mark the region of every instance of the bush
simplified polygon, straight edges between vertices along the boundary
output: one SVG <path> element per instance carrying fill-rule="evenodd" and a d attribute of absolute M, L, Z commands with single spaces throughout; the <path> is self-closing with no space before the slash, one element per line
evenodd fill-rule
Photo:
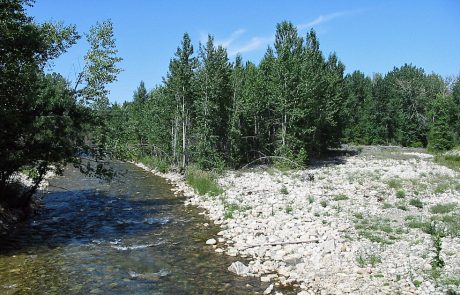
<path fill-rule="evenodd" d="M 217 183 L 214 178 L 209 172 L 201 170 L 194 166 L 189 166 L 187 170 L 186 177 L 187 182 L 198 194 L 203 195 L 216 196 L 222 194 L 224 191 Z"/>

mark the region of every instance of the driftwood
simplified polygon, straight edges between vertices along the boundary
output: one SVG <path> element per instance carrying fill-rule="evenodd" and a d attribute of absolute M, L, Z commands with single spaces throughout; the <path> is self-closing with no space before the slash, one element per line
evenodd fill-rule
<path fill-rule="evenodd" d="M 301 165 L 287 158 L 279 156 L 265 156 L 254 160 L 251 162 L 243 166 L 241 169 L 243 169 L 258 161 L 265 159 L 269 159 L 272 158 L 285 160 L 293 164 L 298 167 L 301 167 Z"/>
<path fill-rule="evenodd" d="M 278 242 L 268 243 L 258 244 L 247 246 L 241 249 L 242 250 L 244 250 L 255 247 L 271 246 L 284 245 L 296 244 L 311 243 L 317 243 L 320 241 L 317 239 L 313 239 L 309 240 L 305 240 L 288 242 Z"/>

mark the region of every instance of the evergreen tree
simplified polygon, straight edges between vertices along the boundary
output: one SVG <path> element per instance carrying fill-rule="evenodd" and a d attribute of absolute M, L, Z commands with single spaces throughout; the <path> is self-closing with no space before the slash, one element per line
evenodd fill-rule
<path fill-rule="evenodd" d="M 428 136 L 428 150 L 435 151 L 442 151 L 451 149 L 454 145 L 454 139 L 451 127 L 449 124 L 451 121 L 450 111 L 454 106 L 452 99 L 452 97 L 444 95 L 439 95 L 434 102 L 431 109 L 430 116 L 432 119 L 431 127 Z"/>

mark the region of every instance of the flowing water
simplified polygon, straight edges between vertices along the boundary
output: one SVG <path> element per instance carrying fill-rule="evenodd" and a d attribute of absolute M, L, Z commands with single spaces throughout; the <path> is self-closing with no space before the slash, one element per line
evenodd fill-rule
<path fill-rule="evenodd" d="M 197 214 L 202 210 L 189 206 L 183 206 L 184 199 L 173 195 L 167 182 L 130 164 L 113 162 L 114 169 L 120 173 L 109 183 L 84 176 L 72 168 L 66 170 L 64 176 L 52 179 L 45 198 L 42 212 L 23 224 L 8 236 L 0 238 L 0 294 L 253 294 L 262 292 L 267 284 L 261 284 L 259 279 L 239 277 L 227 271 L 227 267 L 236 259 L 214 252 L 212 246 L 205 245 L 206 239 L 215 234 L 219 229 L 211 225 L 207 227 L 203 226 L 207 221 L 203 215 Z"/>

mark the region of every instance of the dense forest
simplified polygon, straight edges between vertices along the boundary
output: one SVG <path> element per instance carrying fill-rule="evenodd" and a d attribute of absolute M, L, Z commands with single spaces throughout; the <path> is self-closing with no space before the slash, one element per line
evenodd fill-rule
<path fill-rule="evenodd" d="M 162 171 L 171 166 L 181 169 L 192 162 L 205 169 L 228 167 L 237 168 L 259 158 L 303 165 L 343 143 L 374 145 L 398 145 L 412 147 L 426 147 L 433 151 L 447 150 L 458 144 L 460 136 L 460 79 L 445 79 L 435 74 L 428 74 L 421 68 L 408 64 L 395 68 L 387 74 L 375 74 L 371 78 L 359 71 L 345 75 L 345 67 L 333 52 L 326 57 L 321 50 L 316 33 L 312 29 L 304 38 L 299 36 L 295 26 L 288 21 L 277 25 L 275 43 L 269 47 L 258 65 L 242 59 L 239 55 L 231 63 L 224 48 L 214 44 L 213 36 L 209 36 L 206 44 L 200 44 L 196 55 L 188 34 L 184 34 L 182 42 L 171 61 L 164 82 L 151 91 L 147 91 L 142 81 L 134 93 L 133 101 L 111 107 L 106 118 L 108 142 L 118 156 L 126 158 L 154 157 L 154 162 Z"/>
<path fill-rule="evenodd" d="M 238 168 L 259 158 L 291 165 L 301 166 L 344 143 L 395 145 L 422 147 L 435 151 L 450 149 L 460 142 L 460 78 L 445 79 L 408 63 L 384 75 L 379 74 L 369 77 L 358 71 L 345 75 L 345 66 L 334 53 L 324 56 L 316 33 L 312 30 L 303 38 L 292 23 L 285 21 L 277 25 L 275 40 L 258 64 L 244 60 L 240 55 L 230 62 L 226 49 L 216 44 L 212 36 L 195 51 L 188 33 L 184 36 L 171 61 L 163 83 L 149 92 L 142 81 L 134 93 L 133 100 L 122 105 L 109 103 L 107 85 L 115 81 L 121 70 L 111 21 L 99 22 L 83 35 L 90 48 L 85 56 L 83 69 L 72 82 L 52 70 L 52 61 L 64 53 L 81 38 L 75 27 L 51 22 L 39 24 L 26 14 L 26 7 L 32 3 L 26 0 L 0 1 L 0 200 L 17 195 L 15 174 L 25 171 L 35 182 L 22 196 L 19 203 L 27 203 L 48 170 L 58 171 L 70 162 L 86 173 L 102 175 L 111 173 L 98 160 L 113 156 L 123 159 L 149 159 L 161 170 L 174 169 L 181 170 L 191 164 L 207 169 Z"/>

